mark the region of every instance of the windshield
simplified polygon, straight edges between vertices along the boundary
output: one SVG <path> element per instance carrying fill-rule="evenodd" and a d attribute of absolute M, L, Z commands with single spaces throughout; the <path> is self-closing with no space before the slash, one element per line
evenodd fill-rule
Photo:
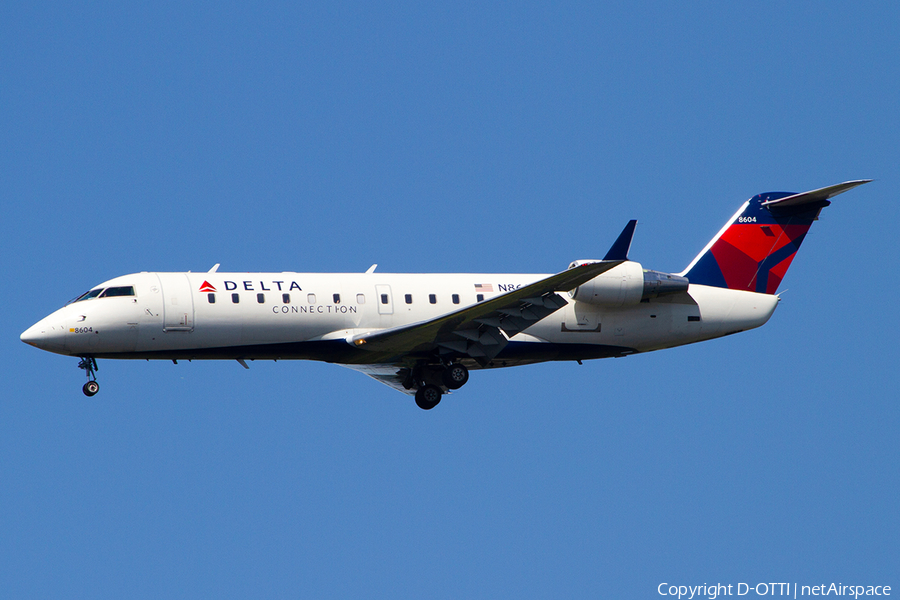
<path fill-rule="evenodd" d="M 84 293 L 70 302 L 78 302 L 95 298 L 100 295 L 104 288 L 97 288 Z"/>
<path fill-rule="evenodd" d="M 101 294 L 100 298 L 109 297 L 132 296 L 136 295 L 135 294 L 133 286 L 120 286 L 118 287 L 112 287 L 108 288 Z"/>
<path fill-rule="evenodd" d="M 117 287 L 102 288 L 102 287 L 93 289 L 87 292 L 70 301 L 69 303 L 79 302 L 96 298 L 119 297 L 135 296 L 134 286 L 115 286 Z"/>

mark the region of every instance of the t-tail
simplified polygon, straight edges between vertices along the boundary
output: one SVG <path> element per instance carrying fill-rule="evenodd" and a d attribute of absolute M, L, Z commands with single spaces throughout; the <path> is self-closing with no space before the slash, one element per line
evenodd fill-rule
<path fill-rule="evenodd" d="M 775 294 L 809 229 L 823 208 L 830 205 L 830 198 L 872 180 L 855 180 L 803 193 L 771 192 L 757 195 L 744 203 L 734 216 L 708 244 L 681 275 L 686 276 L 691 284 L 695 284 L 762 293 Z"/>

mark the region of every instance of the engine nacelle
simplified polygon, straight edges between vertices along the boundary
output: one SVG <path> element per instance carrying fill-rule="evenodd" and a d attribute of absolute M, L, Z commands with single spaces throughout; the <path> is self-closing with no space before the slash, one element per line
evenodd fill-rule
<path fill-rule="evenodd" d="M 590 304 L 617 307 L 639 303 L 642 299 L 644 286 L 643 271 L 641 264 L 633 261 L 626 261 L 569 292 L 570 297 L 577 301 Z M 570 268 L 587 263 L 599 261 L 582 260 L 571 263 Z"/>
<path fill-rule="evenodd" d="M 569 296 L 577 301 L 597 305 L 615 307 L 636 304 L 644 300 L 670 294 L 686 292 L 689 286 L 689 280 L 685 277 L 657 271 L 642 269 L 641 264 L 631 261 L 626 261 L 569 292 Z M 570 264 L 569 268 L 592 262 L 600 262 L 591 260 L 579 260 Z"/>

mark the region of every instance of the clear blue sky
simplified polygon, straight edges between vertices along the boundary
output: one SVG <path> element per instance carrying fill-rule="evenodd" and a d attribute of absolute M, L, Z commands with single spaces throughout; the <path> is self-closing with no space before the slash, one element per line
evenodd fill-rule
<path fill-rule="evenodd" d="M 0 406 L 0 586 L 9 598 L 425 598 L 654 598 L 658 583 L 834 582 L 900 586 L 900 493 L 896 228 L 900 125 L 900 10 L 893 2 L 611 4 L 485 3 L 84 3 L 7 2 L 0 6 L 0 247 L 2 271 L 0 358 L 7 367 Z M 320 363 L 164 363 L 100 361 L 101 394 L 86 400 L 76 360 L 40 352 L 18 341 L 23 330 L 93 284 L 140 270 L 317 271 L 398 271 L 557 272 L 574 259 L 601 257 L 628 219 L 640 220 L 631 256 L 648 268 L 679 272 L 748 196 L 769 190 L 803 191 L 859 177 L 877 181 L 839 197 L 813 228 L 784 282 L 785 298 L 766 327 L 722 340 L 629 358 L 474 373 L 468 386 L 431 411 L 355 372 Z"/>

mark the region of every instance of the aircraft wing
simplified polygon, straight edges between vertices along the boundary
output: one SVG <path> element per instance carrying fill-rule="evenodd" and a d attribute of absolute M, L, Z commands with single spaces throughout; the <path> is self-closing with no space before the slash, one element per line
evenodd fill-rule
<path fill-rule="evenodd" d="M 402 363 L 404 358 L 411 355 L 429 356 L 435 353 L 456 353 L 468 356 L 485 365 L 507 345 L 509 339 L 567 304 L 557 292 L 571 290 L 622 263 L 625 259 L 614 259 L 583 264 L 498 296 L 430 320 L 350 337 L 347 341 L 360 349 L 380 355 L 368 357 L 373 362 Z"/>

